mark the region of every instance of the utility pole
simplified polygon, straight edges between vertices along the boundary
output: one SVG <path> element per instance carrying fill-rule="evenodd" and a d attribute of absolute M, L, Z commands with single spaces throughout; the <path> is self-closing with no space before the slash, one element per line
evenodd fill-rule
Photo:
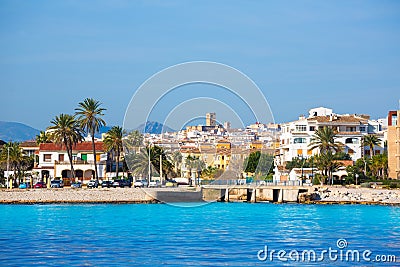
<path fill-rule="evenodd" d="M 163 177 L 162 162 L 162 154 L 160 154 L 160 182 L 162 185 L 162 178 L 163 180 L 162 176 Z"/>

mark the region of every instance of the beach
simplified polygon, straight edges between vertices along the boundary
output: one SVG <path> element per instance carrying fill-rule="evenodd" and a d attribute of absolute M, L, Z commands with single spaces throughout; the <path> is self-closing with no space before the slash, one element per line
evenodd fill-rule
<path fill-rule="evenodd" d="M 153 198 L 145 193 L 143 190 L 135 188 L 106 188 L 88 189 L 84 188 L 80 189 L 60 188 L 53 188 L 49 189 L 22 189 L 0 190 L 0 203 L 5 204 L 39 204 L 62 203 L 150 203 L 155 202 Z"/>
<path fill-rule="evenodd" d="M 159 202 L 158 195 L 162 202 L 174 202 L 170 198 L 178 196 L 176 193 L 188 192 L 185 190 L 176 188 L 174 189 L 148 189 L 144 190 L 139 188 L 105 188 L 89 189 L 83 188 L 79 189 L 61 188 L 53 188 L 49 189 L 24 189 L 0 190 L 0 204 L 40 204 L 63 203 L 155 203 Z M 306 193 L 299 193 L 298 198 L 298 203 L 319 204 L 371 204 L 394 205 L 400 205 L 400 190 L 396 189 L 351 188 L 341 187 L 321 187 L 315 186 Z M 168 199 L 170 201 L 166 201 L 165 193 L 171 193 Z M 165 195 L 160 195 L 161 191 Z"/>

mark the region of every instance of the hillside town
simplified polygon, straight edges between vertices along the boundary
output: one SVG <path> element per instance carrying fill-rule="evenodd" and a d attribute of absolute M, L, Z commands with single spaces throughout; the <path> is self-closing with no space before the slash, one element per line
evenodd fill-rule
<path fill-rule="evenodd" d="M 59 125 L 62 114 L 53 121 L 53 125 L 38 135 L 35 140 L 29 140 L 19 143 L 1 141 L 1 181 L 3 187 L 12 188 L 24 184 L 29 188 L 40 182 L 49 188 L 52 180 L 61 180 L 66 187 L 77 183 L 86 187 L 90 181 L 99 182 L 126 179 L 131 182 L 142 181 L 148 186 L 150 182 L 156 182 L 156 186 L 162 186 L 171 181 L 188 185 L 196 185 L 214 183 L 249 183 L 280 184 L 322 184 L 357 185 L 370 181 L 386 181 L 386 185 L 398 186 L 394 181 L 400 178 L 400 125 L 398 119 L 399 111 L 388 111 L 388 117 L 374 120 L 368 114 L 337 114 L 331 109 L 323 107 L 311 108 L 306 115 L 301 115 L 297 120 L 280 124 L 256 122 L 241 129 L 230 128 L 230 122 L 226 122 L 222 125 L 217 123 L 217 114 L 212 112 L 205 114 L 205 125 L 191 125 L 176 132 L 144 133 L 137 131 L 127 132 L 117 125 L 97 139 L 94 135 L 98 129 L 76 129 L 76 136 L 68 141 L 61 137 Z"/>

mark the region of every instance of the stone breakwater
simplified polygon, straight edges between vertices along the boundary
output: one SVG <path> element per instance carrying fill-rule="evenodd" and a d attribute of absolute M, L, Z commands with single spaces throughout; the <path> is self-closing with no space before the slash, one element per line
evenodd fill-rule
<path fill-rule="evenodd" d="M 58 203 L 152 203 L 157 202 L 154 198 L 145 193 L 142 189 L 130 188 L 119 188 L 77 189 L 61 188 L 63 189 L 32 189 L 22 190 L 18 189 L 8 190 L 0 190 L 0 203 L 5 204 L 35 204 Z"/>
<path fill-rule="evenodd" d="M 335 203 L 342 204 L 352 204 L 350 203 L 358 204 L 372 204 L 395 205 L 400 205 L 400 190 L 379 189 L 361 188 L 330 187 L 316 187 L 314 192 L 304 193 L 299 194 L 299 203 L 304 203 L 335 204 Z"/>

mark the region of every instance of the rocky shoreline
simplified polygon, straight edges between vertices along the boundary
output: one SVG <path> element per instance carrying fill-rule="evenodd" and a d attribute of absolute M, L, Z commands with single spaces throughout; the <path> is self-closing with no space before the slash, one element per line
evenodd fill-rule
<path fill-rule="evenodd" d="M 315 187 L 315 192 L 301 193 L 299 196 L 299 202 L 307 204 L 347 204 L 386 205 L 400 205 L 400 190 L 388 189 L 357 188 L 335 187 Z"/>

